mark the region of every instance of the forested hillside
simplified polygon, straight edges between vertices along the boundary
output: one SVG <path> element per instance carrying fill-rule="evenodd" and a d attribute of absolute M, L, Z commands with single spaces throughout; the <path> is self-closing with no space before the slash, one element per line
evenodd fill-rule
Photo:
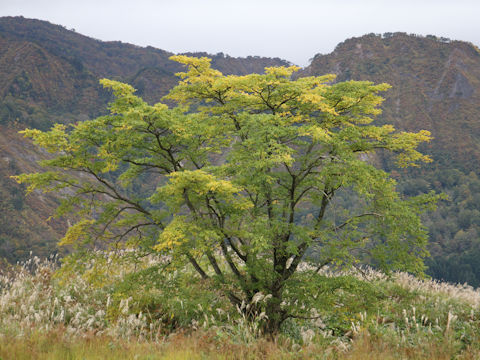
<path fill-rule="evenodd" d="M 393 87 L 384 94 L 386 100 L 382 106 L 383 112 L 378 121 L 393 124 L 396 128 L 412 131 L 428 129 L 435 139 L 421 149 L 432 156 L 433 162 L 420 168 L 407 170 L 395 168 L 390 158 L 383 156 L 374 159 L 385 169 L 392 172 L 404 194 L 412 195 L 431 190 L 448 194 L 449 200 L 442 202 L 437 211 L 424 219 L 431 237 L 430 250 L 434 257 L 430 262 L 430 275 L 448 280 L 480 285 L 480 180 L 477 175 L 480 168 L 480 52 L 472 44 L 430 36 L 424 37 L 402 33 L 380 35 L 371 34 L 342 42 L 331 54 L 315 56 L 309 66 L 300 72 L 300 76 L 336 73 L 337 81 L 352 80 L 370 80 L 377 83 L 387 82 Z M 56 242 L 65 229 L 67 221 L 47 220 L 55 206 L 55 198 L 33 194 L 25 199 L 24 188 L 14 182 L 9 176 L 36 169 L 35 161 L 44 157 L 16 132 L 26 127 L 46 129 L 56 122 L 69 123 L 85 120 L 103 114 L 112 96 L 100 87 L 98 79 L 105 77 L 133 84 L 139 95 L 150 103 L 158 102 L 179 80 L 174 74 L 182 69 L 178 64 L 167 59 L 173 54 L 153 47 L 144 48 L 120 42 L 102 42 L 48 22 L 17 17 L 0 17 L 0 198 L 0 256 L 12 261 L 26 258 L 30 251 L 44 256 L 56 249 Z M 212 66 L 226 74 L 239 75 L 262 71 L 265 66 L 288 65 L 284 60 L 256 57 L 236 58 L 221 54 L 213 55 L 199 53 L 190 55 L 212 57 Z"/>
<path fill-rule="evenodd" d="M 107 104 L 111 99 L 110 93 L 102 89 L 97 80 L 103 78 L 110 78 L 130 83 L 137 89 L 137 93 L 152 104 L 158 101 L 179 81 L 175 74 L 183 69 L 180 65 L 168 59 L 172 53 L 151 47 L 144 48 L 120 42 L 104 42 L 84 36 L 60 26 L 43 21 L 16 17 L 2 17 L 0 21 L 0 243 L 0 257 L 12 262 L 28 258 L 30 251 L 38 255 L 47 255 L 56 249 L 56 243 L 66 229 L 66 221 L 47 220 L 52 213 L 56 203 L 54 198 L 33 194 L 25 199 L 24 189 L 8 177 L 36 169 L 36 161 L 44 157 L 16 132 L 27 127 L 47 129 L 54 123 L 71 123 L 88 119 L 107 112 Z M 262 72 L 265 66 L 288 65 L 284 60 L 256 57 L 236 58 L 221 54 L 209 55 L 216 68 L 227 74 L 247 74 L 253 72 Z"/>
<path fill-rule="evenodd" d="M 406 170 L 395 168 L 387 156 L 377 159 L 384 168 L 391 171 L 397 179 L 404 194 L 413 195 L 431 190 L 448 194 L 449 200 L 442 202 L 437 211 L 424 219 L 429 229 L 431 242 L 430 249 L 434 259 L 429 262 L 429 273 L 435 277 L 457 282 L 467 281 L 474 286 L 480 285 L 480 241 L 479 237 L 480 223 L 480 182 L 478 176 L 480 165 L 480 54 L 478 48 L 469 43 L 430 36 L 425 37 L 400 33 L 388 33 L 381 35 L 371 34 L 347 40 L 336 47 L 335 51 L 327 55 L 316 55 L 310 65 L 304 70 L 302 75 L 317 75 L 331 72 L 337 74 L 337 81 L 354 80 L 366 80 L 389 83 L 393 87 L 384 94 L 386 100 L 382 106 L 384 112 L 379 118 L 380 122 L 394 124 L 396 128 L 412 131 L 422 129 L 430 130 L 434 140 L 422 148 L 423 152 L 431 155 L 434 161 L 419 168 Z"/>

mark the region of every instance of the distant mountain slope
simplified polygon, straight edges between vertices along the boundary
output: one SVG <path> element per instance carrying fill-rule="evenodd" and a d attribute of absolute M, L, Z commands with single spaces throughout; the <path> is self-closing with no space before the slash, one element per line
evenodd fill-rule
<path fill-rule="evenodd" d="M 397 169 L 387 156 L 379 156 L 375 159 L 399 181 L 399 189 L 408 196 L 431 190 L 442 191 L 449 195 L 450 200 L 440 204 L 438 211 L 425 217 L 425 222 L 431 234 L 431 251 L 435 258 L 430 263 L 430 275 L 452 281 L 468 282 L 480 287 L 480 52 L 474 45 L 465 42 L 395 33 L 381 36 L 373 34 L 347 40 L 337 46 L 331 54 L 315 56 L 311 64 L 300 72 L 299 76 L 335 73 L 338 81 L 351 80 L 366 80 L 389 83 L 393 87 L 383 95 L 386 99 L 379 122 L 392 123 L 399 129 L 410 130 L 429 129 L 436 139 L 421 150 L 432 155 L 434 162 L 419 169 Z M 120 42 L 102 42 L 44 21 L 4 16 L 0 21 L 0 256 L 12 261 L 28 257 L 29 250 L 43 256 L 56 249 L 55 244 L 67 225 L 57 220 L 46 221 L 55 206 L 55 198 L 34 194 L 25 200 L 24 190 L 8 176 L 36 169 L 35 161 L 44 155 L 19 136 L 17 131 L 26 127 L 46 129 L 56 122 L 66 123 L 88 119 L 104 113 L 111 95 L 99 86 L 98 79 L 106 77 L 128 82 L 138 90 L 138 94 L 151 103 L 159 101 L 178 81 L 175 73 L 183 70 L 178 64 L 169 60 L 170 52 L 150 47 L 144 48 Z M 193 53 L 189 55 L 212 57 L 212 66 L 225 73 L 238 75 L 262 71 L 265 66 L 290 65 L 285 60 L 258 57 L 236 58 L 221 54 Z"/>
<path fill-rule="evenodd" d="M 429 151 L 435 154 L 436 163 L 455 165 L 468 170 L 479 169 L 480 163 L 480 51 L 470 43 L 437 39 L 433 36 L 425 37 L 414 36 L 401 33 L 395 33 L 382 36 L 372 34 L 347 40 L 336 47 L 335 51 L 327 55 L 316 55 L 310 65 L 303 71 L 303 75 L 315 75 L 327 73 L 336 73 L 338 81 L 351 80 L 369 80 L 375 82 L 385 82 L 392 85 L 392 89 L 384 94 L 386 100 L 382 107 L 384 110 L 380 120 L 386 123 L 392 123 L 401 129 L 411 130 L 428 129 L 435 138 Z"/>
<path fill-rule="evenodd" d="M 30 250 L 39 255 L 46 255 L 53 251 L 56 243 L 65 228 L 65 224 L 57 221 L 45 221 L 51 214 L 55 205 L 54 198 L 34 194 L 25 199 L 24 190 L 8 177 L 15 174 L 36 169 L 35 161 L 43 156 L 16 132 L 26 127 L 46 129 L 56 122 L 66 123 L 88 119 L 106 112 L 111 95 L 99 86 L 98 79 L 106 77 L 128 82 L 138 89 L 138 94 L 151 103 L 159 101 L 178 81 L 175 73 L 183 70 L 180 65 L 168 59 L 173 53 L 151 47 L 145 48 L 120 42 L 104 42 L 87 37 L 48 22 L 20 17 L 1 17 L 0 22 L 0 256 L 12 261 L 28 257 Z M 221 54 L 211 55 L 201 53 L 197 55 L 212 57 L 212 66 L 227 74 L 244 74 L 263 71 L 264 67 L 290 64 L 284 60 L 258 57 L 236 58 Z"/>
<path fill-rule="evenodd" d="M 430 249 L 434 257 L 429 263 L 431 276 L 455 282 L 468 282 L 475 286 L 480 286 L 480 56 L 479 49 L 470 43 L 439 38 L 432 36 L 423 37 L 401 33 L 381 35 L 370 34 L 359 38 L 349 39 L 338 45 L 332 53 L 327 55 L 316 55 L 310 65 L 302 71 L 301 76 L 335 73 L 338 81 L 351 80 L 366 80 L 389 83 L 393 87 L 384 94 L 386 100 L 382 106 L 383 112 L 377 121 L 394 124 L 398 129 L 414 131 L 422 129 L 430 130 L 435 140 L 422 148 L 423 152 L 431 154 L 434 162 L 417 169 L 396 169 L 388 157 L 379 157 L 378 162 L 398 179 L 400 190 L 409 196 L 432 190 L 444 192 L 449 196 L 449 200 L 441 203 L 437 211 L 424 218 L 429 229 L 431 242 Z"/>
<path fill-rule="evenodd" d="M 21 123 L 37 126 L 45 126 L 53 121 L 60 120 L 58 115 L 79 118 L 95 116 L 99 111 L 103 111 L 110 96 L 99 87 L 97 79 L 105 77 L 122 80 L 130 83 L 138 88 L 140 94 L 150 101 L 158 101 L 179 81 L 175 74 L 183 69 L 178 63 L 168 60 L 172 53 L 151 47 L 145 48 L 120 42 L 104 42 L 90 38 L 66 29 L 59 25 L 54 25 L 44 21 L 17 17 L 2 17 L 0 21 L 0 99 L 3 103 L 0 109 L 0 121 L 4 123 L 18 118 Z M 285 60 L 258 57 L 236 58 L 221 54 L 213 55 L 201 53 L 196 55 L 211 56 L 213 67 L 227 74 L 247 74 L 253 72 L 263 72 L 264 66 L 289 65 Z M 41 114 L 32 115 L 36 111 Z"/>

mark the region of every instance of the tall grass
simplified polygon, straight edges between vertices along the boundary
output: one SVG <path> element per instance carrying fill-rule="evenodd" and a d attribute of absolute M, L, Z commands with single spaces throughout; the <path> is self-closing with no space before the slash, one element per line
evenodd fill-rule
<path fill-rule="evenodd" d="M 59 272 L 57 258 L 42 260 L 36 257 L 5 272 L 0 277 L 0 359 L 107 359 L 111 358 L 152 359 L 326 359 L 344 358 L 351 359 L 459 358 L 472 359 L 480 358 L 480 292 L 465 285 L 454 285 L 431 280 L 422 280 L 405 273 L 397 273 L 389 277 L 372 269 L 364 269 L 360 272 L 325 269 L 318 275 L 328 279 L 355 279 L 355 284 L 369 284 L 379 294 L 375 304 L 366 308 L 355 300 L 366 295 L 362 286 L 353 287 L 337 291 L 338 299 L 331 308 L 311 309 L 312 319 L 289 319 L 275 340 L 262 339 L 260 324 L 266 314 L 258 312 L 256 304 L 266 300 L 269 295 L 258 293 L 251 303 L 235 308 L 205 287 L 204 283 L 196 283 L 188 269 L 167 270 L 168 261 L 162 257 L 148 256 L 140 258 L 129 253 L 113 254 L 98 252 L 96 257 L 85 262 L 80 272 L 77 262 L 73 271 L 66 262 Z M 313 271 L 307 264 L 303 264 L 303 271 Z M 161 280 L 156 276 L 160 268 L 162 272 Z"/>

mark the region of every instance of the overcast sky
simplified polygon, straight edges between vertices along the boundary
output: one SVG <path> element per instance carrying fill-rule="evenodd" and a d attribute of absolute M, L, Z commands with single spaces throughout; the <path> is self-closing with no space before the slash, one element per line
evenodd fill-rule
<path fill-rule="evenodd" d="M 373 32 L 379 33 L 400 31 L 425 35 L 431 34 L 480 44 L 480 0 L 395 0 L 240 0 L 62 0 L 0 0 L 0 16 L 14 16 L 18 15 L 45 20 L 71 28 L 82 34 L 102 40 L 119 40 L 143 46 L 149 45 L 173 52 L 204 51 L 211 53 L 223 52 L 232 56 L 256 55 L 283 58 L 303 67 L 317 53 L 330 53 L 338 43 L 348 38 Z"/>

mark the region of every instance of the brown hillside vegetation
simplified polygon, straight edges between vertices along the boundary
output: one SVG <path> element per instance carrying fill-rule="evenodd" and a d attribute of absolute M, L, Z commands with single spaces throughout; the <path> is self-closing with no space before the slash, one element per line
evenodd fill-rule
<path fill-rule="evenodd" d="M 368 80 L 378 83 L 387 82 L 393 87 L 382 95 L 386 98 L 378 122 L 393 124 L 396 128 L 410 131 L 431 130 L 434 140 L 420 149 L 434 159 L 432 164 L 408 171 L 395 168 L 389 158 L 374 158 L 398 180 L 401 190 L 408 196 L 431 190 L 448 193 L 450 201 L 440 205 L 439 210 L 424 220 L 430 232 L 431 245 L 430 250 L 434 256 L 430 274 L 438 278 L 480 285 L 480 192 L 480 180 L 478 176 L 480 153 L 480 52 L 470 43 L 429 36 L 425 37 L 403 33 L 391 33 L 382 35 L 371 34 L 347 40 L 337 46 L 331 54 L 315 56 L 311 64 L 300 72 L 299 76 L 335 73 L 338 80 Z M 0 257 L 6 257 L 12 261 L 22 258 L 30 251 L 43 256 L 53 250 L 63 228 L 45 221 L 53 212 L 53 198 L 43 201 L 35 194 L 25 200 L 22 195 L 24 190 L 12 181 L 9 176 L 31 170 L 39 156 L 15 131 L 28 127 L 47 129 L 55 122 L 68 123 L 89 119 L 106 112 L 111 95 L 99 87 L 98 78 L 106 77 L 132 84 L 140 96 L 150 103 L 158 102 L 179 80 L 174 74 L 182 70 L 178 64 L 167 59 L 172 53 L 151 47 L 144 48 L 120 42 L 103 42 L 47 22 L 19 17 L 2 17 L 0 23 L 0 158 L 2 208 L 8 211 L 0 221 Z M 194 53 L 189 55 L 212 57 L 212 66 L 226 74 L 239 75 L 262 71 L 265 66 L 289 65 L 285 60 L 258 57 L 236 58 L 221 54 Z M 18 224 L 29 224 L 19 231 Z"/>
<path fill-rule="evenodd" d="M 67 123 L 85 120 L 106 113 L 110 94 L 99 86 L 98 79 L 107 77 L 130 83 L 138 89 L 138 94 L 151 103 L 159 101 L 179 80 L 174 74 L 182 70 L 181 66 L 167 59 L 174 54 L 151 47 L 144 48 L 120 42 L 104 42 L 87 37 L 48 22 L 20 17 L 2 17 L 0 21 L 0 190 L 2 215 L 0 219 L 0 256 L 12 261 L 27 258 L 30 250 L 39 255 L 47 255 L 56 249 L 56 243 L 65 229 L 58 221 L 45 221 L 53 212 L 56 203 L 53 198 L 39 196 L 35 193 L 24 200 L 24 189 L 11 180 L 10 176 L 35 169 L 35 163 L 43 156 L 16 132 L 27 127 L 46 129 L 56 122 Z M 212 56 L 214 66 L 226 73 L 245 74 L 263 70 L 265 66 L 288 65 L 284 60 L 257 57 L 235 58 L 220 54 Z"/>
<path fill-rule="evenodd" d="M 456 282 L 468 282 L 476 287 L 480 285 L 479 243 L 480 233 L 479 184 L 478 173 L 480 160 L 480 53 L 478 48 L 470 43 L 439 38 L 429 34 L 425 37 L 403 33 L 387 33 L 382 35 L 372 34 L 347 40 L 336 47 L 335 51 L 327 55 L 316 55 L 310 65 L 302 72 L 303 76 L 334 72 L 339 80 L 369 80 L 375 82 L 388 82 L 393 88 L 384 94 L 386 100 L 382 106 L 383 114 L 379 116 L 379 122 L 394 124 L 396 128 L 411 131 L 426 129 L 431 131 L 434 140 L 421 148 L 423 152 L 432 155 L 433 164 L 412 170 L 396 169 L 388 158 L 378 159 L 383 167 L 393 172 L 405 194 L 411 195 L 432 190 L 446 193 L 449 197 L 448 201 L 441 204 L 438 211 L 428 216 L 425 221 L 430 233 L 432 259 L 429 272 L 432 276 Z"/>
<path fill-rule="evenodd" d="M 369 80 L 375 82 L 388 82 L 393 88 L 384 95 L 386 99 L 380 121 L 393 124 L 398 128 L 413 131 L 424 129 L 431 131 L 434 139 L 428 152 L 434 155 L 435 163 L 452 164 L 471 170 L 478 169 L 480 162 L 480 149 L 479 145 L 480 123 L 478 116 L 480 108 L 480 51 L 468 42 L 442 40 L 433 36 L 424 37 L 408 35 L 404 33 L 380 35 L 371 34 L 358 38 L 352 38 L 338 45 L 333 53 L 326 55 L 316 55 L 310 65 L 303 71 L 303 75 L 317 75 L 327 73 L 336 73 L 339 81 L 352 80 Z"/>

